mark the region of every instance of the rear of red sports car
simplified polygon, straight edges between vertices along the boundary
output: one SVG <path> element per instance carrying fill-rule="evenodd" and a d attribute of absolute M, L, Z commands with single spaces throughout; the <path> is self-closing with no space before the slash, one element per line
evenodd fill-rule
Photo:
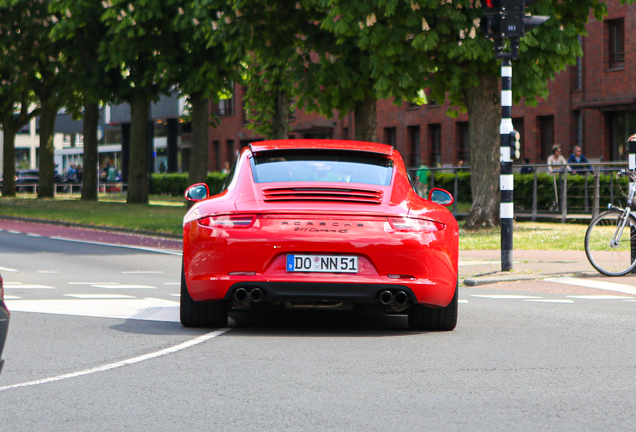
<path fill-rule="evenodd" d="M 186 326 L 226 326 L 229 308 L 294 307 L 366 308 L 383 312 L 408 314 L 410 328 L 417 330 L 453 330 L 457 319 L 458 227 L 453 215 L 444 207 L 419 197 L 410 183 L 401 157 L 392 147 L 380 144 L 329 140 L 291 140 L 254 143 L 242 152 L 221 193 L 211 197 L 195 195 L 205 186 L 191 186 L 186 196 L 200 198 L 184 218 L 184 256 L 181 298 L 181 321 Z"/>

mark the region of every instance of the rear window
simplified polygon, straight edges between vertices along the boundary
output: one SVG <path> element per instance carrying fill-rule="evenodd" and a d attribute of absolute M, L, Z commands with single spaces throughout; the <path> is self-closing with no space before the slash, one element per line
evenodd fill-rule
<path fill-rule="evenodd" d="M 393 169 L 393 161 L 385 157 L 368 153 L 354 152 L 315 152 L 311 151 L 295 152 L 283 151 L 279 152 L 274 151 L 253 157 L 251 161 L 254 180 L 257 183 L 282 182 L 321 182 L 358 183 L 381 186 L 386 186 L 390 185 Z"/>

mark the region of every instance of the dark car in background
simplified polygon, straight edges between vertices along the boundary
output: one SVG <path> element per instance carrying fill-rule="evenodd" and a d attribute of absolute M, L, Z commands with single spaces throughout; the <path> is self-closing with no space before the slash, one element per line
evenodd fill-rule
<path fill-rule="evenodd" d="M 0 274 L 0 373 L 4 365 L 4 361 L 2 358 L 2 354 L 7 335 L 10 318 L 9 310 L 8 311 L 4 302 L 4 293 L 3 280 Z"/>

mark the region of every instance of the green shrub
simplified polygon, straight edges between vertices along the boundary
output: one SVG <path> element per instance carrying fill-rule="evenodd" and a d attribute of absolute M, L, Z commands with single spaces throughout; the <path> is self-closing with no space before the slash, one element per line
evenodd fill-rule
<path fill-rule="evenodd" d="M 151 194 L 159 195 L 178 196 L 182 196 L 189 185 L 188 178 L 188 173 L 170 173 L 166 174 L 151 174 Z M 211 196 L 221 191 L 221 187 L 227 175 L 219 172 L 210 172 L 207 177 L 206 183 L 210 189 Z"/>

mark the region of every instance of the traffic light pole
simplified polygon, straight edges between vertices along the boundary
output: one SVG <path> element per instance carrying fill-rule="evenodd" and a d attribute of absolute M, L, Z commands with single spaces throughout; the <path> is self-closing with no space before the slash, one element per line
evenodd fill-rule
<path fill-rule="evenodd" d="M 501 245 L 501 259 L 502 271 L 511 271 L 513 268 L 513 224 L 514 216 L 513 193 L 514 189 L 513 166 L 511 156 L 511 134 L 514 131 L 511 116 L 512 104 L 512 63 L 510 58 L 504 58 L 501 67 L 502 86 L 501 97 L 502 117 L 500 125 L 500 164 L 501 168 L 500 183 L 501 200 L 500 205 Z"/>

